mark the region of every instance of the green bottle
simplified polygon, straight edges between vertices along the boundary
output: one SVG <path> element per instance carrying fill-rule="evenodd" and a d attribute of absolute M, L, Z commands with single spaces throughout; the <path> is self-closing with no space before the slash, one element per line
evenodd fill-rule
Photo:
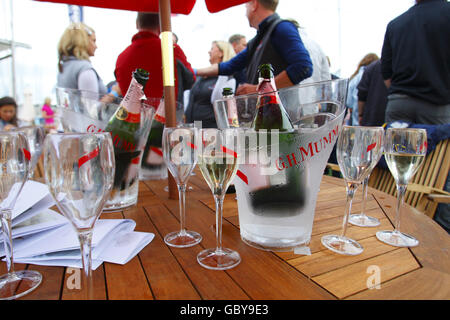
<path fill-rule="evenodd" d="M 294 128 L 288 114 L 282 104 L 277 92 L 273 72 L 272 64 L 263 64 L 258 67 L 259 79 L 259 83 L 257 88 L 258 94 L 258 98 L 256 108 L 256 114 L 251 127 L 256 130 L 265 129 L 269 130 L 273 129 L 277 129 L 280 131 L 292 131 Z"/>
<path fill-rule="evenodd" d="M 144 88 L 149 78 L 149 73 L 142 69 L 136 69 L 132 74 L 132 79 L 129 87 L 120 105 L 107 124 L 105 131 L 110 132 L 113 142 L 115 154 L 116 166 L 116 171 L 114 181 L 114 188 L 125 189 L 129 183 L 126 178 L 126 174 L 129 168 L 132 164 L 139 163 L 140 150 L 138 148 L 140 123 L 141 117 L 141 100 L 144 95 Z"/>
<path fill-rule="evenodd" d="M 249 167 L 249 180 L 254 181 L 254 188 L 250 193 L 250 202 L 254 213 L 258 215 L 282 217 L 296 215 L 299 209 L 304 206 L 306 199 L 305 178 L 298 168 L 293 167 L 282 170 L 273 175 L 262 175 L 260 170 L 256 167 Z M 258 98 L 256 108 L 256 114 L 252 124 L 253 129 L 257 131 L 266 129 L 268 133 L 267 142 L 268 153 L 270 154 L 272 145 L 278 144 L 279 156 L 285 156 L 290 154 L 294 151 L 292 144 L 297 133 L 278 95 L 271 64 L 261 64 L 258 69 L 259 76 L 258 93 Z M 271 141 L 271 130 L 279 130 L 278 141 Z"/>

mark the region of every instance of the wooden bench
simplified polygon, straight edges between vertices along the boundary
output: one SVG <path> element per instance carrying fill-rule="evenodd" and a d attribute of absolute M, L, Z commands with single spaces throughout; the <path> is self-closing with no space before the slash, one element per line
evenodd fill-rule
<path fill-rule="evenodd" d="M 438 143 L 435 149 L 425 157 L 425 161 L 409 183 L 405 197 L 405 202 L 433 219 L 434 214 L 439 203 L 450 203 L 450 193 L 444 190 L 448 173 L 450 168 L 450 139 L 446 139 Z M 369 186 L 394 196 L 396 196 L 396 183 L 389 170 L 377 167 L 373 171 L 369 180 Z"/>
<path fill-rule="evenodd" d="M 414 176 L 412 180 L 409 184 L 405 196 L 405 202 L 419 211 L 433 219 L 438 203 L 450 203 L 450 193 L 444 190 L 448 173 L 450 168 L 450 139 L 446 139 L 438 143 L 435 149 L 425 157 L 425 161 Z M 373 188 L 381 191 L 396 197 L 397 193 L 395 180 L 389 170 L 378 166 L 372 171 L 368 185 Z M 326 167 L 334 171 L 339 171 L 339 166 L 335 164 L 329 163 Z"/>

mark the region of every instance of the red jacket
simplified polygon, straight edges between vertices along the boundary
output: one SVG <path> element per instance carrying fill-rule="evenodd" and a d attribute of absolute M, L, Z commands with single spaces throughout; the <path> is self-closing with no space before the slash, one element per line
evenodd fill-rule
<path fill-rule="evenodd" d="M 161 41 L 157 34 L 147 31 L 140 31 L 132 37 L 132 42 L 118 57 L 116 63 L 115 76 L 123 95 L 126 93 L 131 81 L 132 73 L 136 68 L 141 68 L 149 72 L 149 80 L 146 85 L 144 91 L 147 98 L 155 97 L 159 98 L 163 96 L 162 56 L 161 51 Z M 193 81 L 195 80 L 194 76 L 194 72 L 183 51 L 177 44 L 174 44 L 175 86 L 177 96 L 178 83 L 177 68 L 175 61 L 183 64 L 187 71 L 191 73 Z M 190 89 L 185 87 L 183 90 Z"/>

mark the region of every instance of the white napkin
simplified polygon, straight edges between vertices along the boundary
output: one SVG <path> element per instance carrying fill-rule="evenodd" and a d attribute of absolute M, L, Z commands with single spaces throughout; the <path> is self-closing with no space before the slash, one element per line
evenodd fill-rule
<path fill-rule="evenodd" d="M 14 241 L 14 248 L 15 262 L 54 266 L 61 266 L 81 268 L 82 266 L 78 239 L 75 231 L 71 225 L 65 225 L 52 231 L 34 235 Z M 135 256 L 148 244 L 153 240 L 154 234 L 133 231 L 135 227 L 135 221 L 127 219 L 106 219 L 104 220 L 98 220 L 94 228 L 92 246 L 92 267 L 94 271 L 104 261 L 119 264 L 125 264 Z"/>

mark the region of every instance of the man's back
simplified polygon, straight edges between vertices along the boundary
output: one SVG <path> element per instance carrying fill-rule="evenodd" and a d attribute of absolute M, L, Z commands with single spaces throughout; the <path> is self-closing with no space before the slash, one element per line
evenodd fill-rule
<path fill-rule="evenodd" d="M 363 112 L 362 120 L 360 125 L 367 126 L 380 126 L 384 124 L 385 116 L 385 112 L 387 101 L 387 89 L 383 81 L 381 74 L 381 61 L 377 60 L 368 65 L 365 69 L 360 82 L 357 87 L 358 91 L 358 100 L 365 102 Z"/>
<path fill-rule="evenodd" d="M 382 73 L 384 79 L 391 79 L 391 85 L 388 93 L 399 93 L 422 99 L 437 105 L 450 104 L 450 3 L 444 0 L 423 0 L 389 23 L 386 32 L 382 55 Z"/>
<path fill-rule="evenodd" d="M 143 68 L 149 72 L 149 80 L 144 90 L 147 98 L 159 98 L 163 96 L 162 56 L 161 55 L 161 42 L 159 38 L 155 33 L 148 31 L 141 31 L 133 36 L 131 45 L 126 48 L 119 56 L 116 63 L 115 75 L 120 87 L 122 93 L 125 93 L 130 83 L 132 72 L 137 68 Z M 174 58 L 183 64 L 188 70 L 192 72 L 192 78 L 194 73 L 182 50 L 178 45 L 174 44 Z M 178 78 L 176 75 L 175 87 L 178 88 Z M 176 65 L 174 70 L 177 71 Z"/>

